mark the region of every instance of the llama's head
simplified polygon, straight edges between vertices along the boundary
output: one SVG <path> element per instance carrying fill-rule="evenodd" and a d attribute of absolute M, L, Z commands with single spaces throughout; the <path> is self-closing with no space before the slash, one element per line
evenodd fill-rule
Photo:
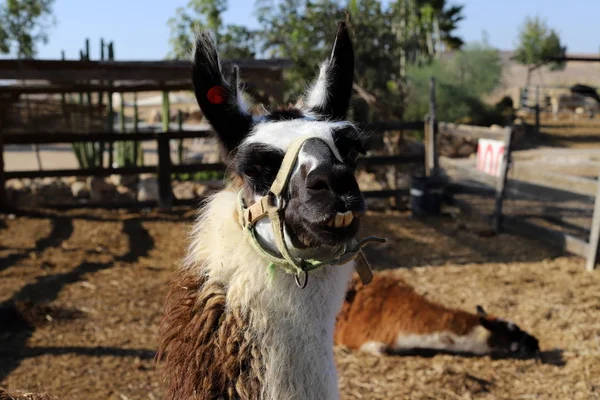
<path fill-rule="evenodd" d="M 232 172 L 241 182 L 244 203 L 249 206 L 268 195 L 288 150 L 300 138 L 305 139 L 289 172 L 285 190 L 280 196 L 285 205 L 283 215 L 285 240 L 292 253 L 310 252 L 317 248 L 338 248 L 354 238 L 358 230 L 360 217 L 365 211 L 365 203 L 354 175 L 357 156 L 363 151 L 358 130 L 345 119 L 352 91 L 354 56 L 350 36 L 345 24 L 340 22 L 331 56 L 322 66 L 316 80 L 295 108 L 252 116 L 239 88 L 237 67 L 222 68 L 212 39 L 205 32 L 198 35 L 194 54 L 193 79 L 195 94 L 200 107 L 216 133 Z M 277 250 L 270 222 L 265 218 L 257 222 L 256 231 L 262 244 L 271 249 Z"/>
<path fill-rule="evenodd" d="M 488 339 L 488 343 L 494 352 L 519 356 L 524 357 L 531 357 L 539 354 L 539 343 L 537 338 L 522 330 L 515 323 L 488 315 L 481 306 L 476 306 L 477 312 L 479 316 L 481 325 L 489 331 L 490 335 Z"/>

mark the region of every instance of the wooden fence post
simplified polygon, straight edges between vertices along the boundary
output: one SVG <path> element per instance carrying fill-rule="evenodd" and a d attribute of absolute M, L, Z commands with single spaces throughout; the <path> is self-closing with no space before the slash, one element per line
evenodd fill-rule
<path fill-rule="evenodd" d="M 594 210 L 591 229 L 590 236 L 587 253 L 586 262 L 586 269 L 590 271 L 594 270 L 596 265 L 599 245 L 600 239 L 600 176 L 598 176 L 597 190 L 596 193 Z"/>
<path fill-rule="evenodd" d="M 170 208 L 172 204 L 173 198 L 171 183 L 171 168 L 172 164 L 170 150 L 170 141 L 168 136 L 159 134 L 158 135 L 158 149 L 159 165 L 158 169 L 159 193 L 160 198 L 159 203 L 160 207 L 166 208 Z M 162 118 L 163 132 L 168 132 L 170 123 L 170 115 L 169 91 L 163 91 L 162 96 Z"/>
<path fill-rule="evenodd" d="M 114 131 L 113 100 L 113 92 L 109 91 L 108 90 L 107 95 L 108 128 L 108 132 L 111 133 Z M 114 141 L 109 142 L 108 168 L 113 168 L 114 158 Z M 114 42 L 109 42 L 107 49 L 108 54 L 107 55 L 109 61 L 114 61 Z M 113 82 L 109 81 L 109 86 L 112 86 Z"/>
<path fill-rule="evenodd" d="M 493 227 L 495 232 L 499 234 L 502 230 L 503 208 L 503 202 L 505 194 L 505 187 L 511 162 L 512 140 L 512 128 L 506 126 L 505 130 L 504 143 L 505 148 L 501 168 L 501 173 L 496 185 L 495 205 L 494 216 L 494 223 Z"/>
<path fill-rule="evenodd" d="M 158 172 L 159 194 L 159 206 L 163 208 L 169 208 L 172 206 L 173 198 L 171 183 L 171 166 L 170 141 L 168 136 L 159 134 L 158 135 Z"/>
<path fill-rule="evenodd" d="M 436 176 L 438 173 L 438 164 L 436 144 L 437 132 L 436 103 L 436 86 L 435 77 L 430 77 L 430 91 L 429 114 L 429 118 L 426 122 L 426 144 L 426 176 Z"/>
<path fill-rule="evenodd" d="M 540 90 L 539 86 L 536 86 L 536 96 L 535 117 L 535 131 L 538 136 L 540 133 L 540 111 L 541 113 L 540 104 Z"/>
<path fill-rule="evenodd" d="M 2 131 L 2 121 L 0 121 L 0 211 L 1 211 L 7 208 L 6 193 L 5 185 L 4 168 L 4 149 L 3 140 L 4 142 Z"/>

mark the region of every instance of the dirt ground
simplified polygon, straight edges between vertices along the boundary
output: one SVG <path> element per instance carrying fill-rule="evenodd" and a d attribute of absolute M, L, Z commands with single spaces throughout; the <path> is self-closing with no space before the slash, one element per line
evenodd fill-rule
<path fill-rule="evenodd" d="M 74 211 L 67 213 L 39 213 L 0 217 L 0 387 L 50 393 L 62 399 L 160 399 L 163 387 L 153 360 L 166 285 L 187 247 L 186 233 L 194 213 L 191 209 L 167 213 L 146 213 L 95 211 Z M 449 217 L 420 222 L 403 213 L 392 212 L 368 215 L 364 232 L 387 236 L 391 242 L 383 249 L 368 251 L 376 269 L 393 269 L 421 292 L 446 304 L 473 310 L 478 303 L 490 312 L 513 320 L 539 338 L 543 352 L 540 360 L 492 359 L 488 357 L 465 358 L 445 355 L 431 357 L 372 356 L 335 348 L 340 375 L 340 388 L 345 399 L 599 399 L 600 395 L 600 272 L 586 273 L 581 259 L 561 255 L 559 251 L 530 240 L 504 235 L 493 237 L 485 225 Z"/>

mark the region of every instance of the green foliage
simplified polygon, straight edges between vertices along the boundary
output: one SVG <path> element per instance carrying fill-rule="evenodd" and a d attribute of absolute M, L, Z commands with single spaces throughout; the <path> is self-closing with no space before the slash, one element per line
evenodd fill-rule
<path fill-rule="evenodd" d="M 177 179 L 181 181 L 194 181 L 192 182 L 202 181 L 219 180 L 224 178 L 225 174 L 223 171 L 200 171 L 198 172 L 192 173 L 172 174 L 172 179 Z"/>
<path fill-rule="evenodd" d="M 171 32 L 169 41 L 171 49 L 167 57 L 173 59 L 189 59 L 193 46 L 195 32 L 205 29 L 211 31 L 217 43 L 222 58 L 254 58 L 257 46 L 255 32 L 243 26 L 237 25 L 223 25 L 222 16 L 228 5 L 227 0 L 190 0 L 185 8 L 181 7 L 176 10 L 176 15 L 167 21 Z"/>
<path fill-rule="evenodd" d="M 118 167 L 139 166 L 144 164 L 142 147 L 140 142 L 130 141 L 120 141 L 115 143 L 116 156 L 115 160 L 118 166 Z"/>
<path fill-rule="evenodd" d="M 0 54 L 12 54 L 18 58 L 33 58 L 36 53 L 36 45 L 39 43 L 46 43 L 48 39 L 47 31 L 54 23 L 52 16 L 52 7 L 55 0 L 6 0 L 0 7 Z"/>
<path fill-rule="evenodd" d="M 451 62 L 451 68 L 458 74 L 461 85 L 468 87 L 476 96 L 482 96 L 491 93 L 501 83 L 503 66 L 498 51 L 490 46 L 485 39 L 481 42 L 470 43 L 466 46 L 463 51 L 457 52 Z"/>
<path fill-rule="evenodd" d="M 100 147 L 98 143 L 86 142 L 77 142 L 71 144 L 74 154 L 78 162 L 80 169 L 94 168 L 102 166 L 102 152 Z"/>
<path fill-rule="evenodd" d="M 554 57 L 563 57 L 566 52 L 566 46 L 562 45 L 559 35 L 555 30 L 548 27 L 545 21 L 538 17 L 533 18 L 527 17 L 520 29 L 518 40 L 518 46 L 514 54 L 514 59 L 518 62 L 525 65 L 536 66 L 545 64 L 549 64 L 551 70 L 558 70 L 564 68 L 564 63 L 556 62 L 549 62 L 549 58 Z"/>
<path fill-rule="evenodd" d="M 424 65 L 430 62 L 441 49 L 460 47 L 463 41 L 453 35 L 458 23 L 462 18 L 462 6 L 447 7 L 445 0 L 397 0 L 386 4 L 379 0 L 352 0 L 348 1 L 334 0 L 283 0 L 276 3 L 272 0 L 256 0 L 256 14 L 261 25 L 262 49 L 268 56 L 290 58 L 295 65 L 286 72 L 286 101 L 293 100 L 302 94 L 310 80 L 314 78 L 320 61 L 324 60 L 328 54 L 336 27 L 335 22 L 349 17 L 352 29 L 356 34 L 354 39 L 356 60 L 356 83 L 360 87 L 361 107 L 367 102 L 371 108 L 371 118 L 402 118 L 405 64 L 417 64 Z M 361 108 L 360 115 L 365 116 Z"/>
<path fill-rule="evenodd" d="M 500 84 L 502 75 L 502 66 L 499 53 L 493 49 L 485 42 L 470 45 L 447 60 L 437 60 L 426 66 L 414 66 L 409 68 L 407 72 L 408 88 L 407 106 L 405 116 L 406 120 L 420 120 L 429 110 L 429 80 L 433 75 L 436 79 L 436 111 L 438 120 L 454 122 L 461 122 L 479 125 L 503 124 L 505 121 L 499 109 L 489 106 L 483 102 L 482 98 L 489 94 Z"/>

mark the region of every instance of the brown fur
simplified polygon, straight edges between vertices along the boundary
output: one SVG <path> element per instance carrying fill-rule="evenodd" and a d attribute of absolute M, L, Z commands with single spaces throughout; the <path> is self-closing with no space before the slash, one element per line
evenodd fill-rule
<path fill-rule="evenodd" d="M 359 279 L 355 277 L 346 295 L 346 299 L 337 318 L 334 339 L 335 344 L 344 345 L 352 349 L 357 349 L 367 342 L 381 342 L 391 347 L 400 332 L 411 334 L 428 334 L 440 331 L 449 331 L 459 335 L 468 334 L 472 328 L 479 324 L 479 319 L 477 315 L 449 308 L 432 302 L 415 292 L 413 288 L 399 278 L 380 273 L 376 274 L 372 282 L 365 286 L 361 284 Z"/>
<path fill-rule="evenodd" d="M 207 284 L 204 279 L 183 271 L 173 283 L 167 299 L 165 316 L 161 325 L 161 340 L 157 357 L 162 362 L 168 386 L 166 399 L 173 400 L 199 399 L 203 400 L 222 399 L 254 399 L 259 397 L 262 387 L 261 378 L 262 374 L 261 357 L 251 334 L 248 330 L 247 316 L 241 315 L 238 310 L 230 310 L 226 308 L 226 292 L 221 284 Z"/>

